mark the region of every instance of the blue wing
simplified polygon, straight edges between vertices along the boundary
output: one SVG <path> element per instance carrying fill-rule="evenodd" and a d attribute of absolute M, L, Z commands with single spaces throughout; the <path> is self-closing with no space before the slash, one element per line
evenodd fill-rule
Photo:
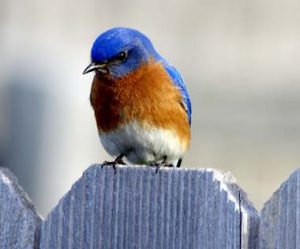
<path fill-rule="evenodd" d="M 188 116 L 189 123 L 191 126 L 191 112 L 192 114 L 191 102 L 186 86 L 180 74 L 175 68 L 165 61 L 163 61 L 163 65 L 166 71 L 167 71 L 174 83 L 179 89 L 181 93 L 182 97 L 183 103 L 182 103 L 185 109 Z"/>

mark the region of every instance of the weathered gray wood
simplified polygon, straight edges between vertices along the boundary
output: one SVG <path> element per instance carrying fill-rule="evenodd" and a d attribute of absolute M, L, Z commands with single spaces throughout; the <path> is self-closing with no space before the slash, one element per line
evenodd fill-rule
<path fill-rule="evenodd" d="M 36 211 L 33 205 L 23 190 L 18 184 L 16 179 L 8 169 L 0 167 L 0 249 L 21 249 L 37 248 L 39 240 L 39 224 L 41 223 L 41 219 L 39 215 Z"/>
<path fill-rule="evenodd" d="M 259 234 L 259 249 L 300 249 L 300 170 L 298 169 L 289 177 L 287 181 L 282 184 L 280 188 L 276 191 L 268 202 L 266 202 L 261 212 Z"/>
<path fill-rule="evenodd" d="M 223 248 L 238 249 L 255 248 L 257 240 L 258 215 L 245 196 L 226 174 L 211 170 L 162 169 L 156 174 L 155 169 L 147 167 L 118 167 L 115 175 L 113 168 L 96 165 L 89 168 L 66 195 L 62 198 L 58 205 L 49 215 L 41 227 L 40 248 L 82 248 L 123 249 L 130 248 L 145 249 L 149 248 L 158 249 L 195 248 L 204 249 Z M 243 246 L 239 245 L 241 240 Z"/>

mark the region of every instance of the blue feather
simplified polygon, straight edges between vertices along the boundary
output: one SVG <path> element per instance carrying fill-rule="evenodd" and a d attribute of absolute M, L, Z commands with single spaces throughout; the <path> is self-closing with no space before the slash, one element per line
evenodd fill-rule
<path fill-rule="evenodd" d="M 163 58 L 163 66 L 170 76 L 173 82 L 179 89 L 183 98 L 183 104 L 187 113 L 189 121 L 190 126 L 191 124 L 191 112 L 192 114 L 191 102 L 186 86 L 179 72 L 171 65 L 166 61 Z"/>
<path fill-rule="evenodd" d="M 140 48 L 139 55 L 141 59 L 147 59 L 150 55 L 157 59 L 158 55 L 148 37 L 136 30 L 129 28 L 117 27 L 109 30 L 99 35 L 95 41 L 92 47 L 91 52 L 91 57 L 92 61 L 100 62 L 104 62 L 112 58 L 122 51 L 126 51 L 130 50 L 134 48 Z"/>
<path fill-rule="evenodd" d="M 159 56 L 148 37 L 136 30 L 129 28 L 117 27 L 109 30 L 105 32 L 98 36 L 93 45 L 91 51 L 91 58 L 92 62 L 101 63 L 105 63 L 109 61 L 115 57 L 118 53 L 123 52 L 128 52 L 128 57 L 126 63 L 122 63 L 117 65 L 111 65 L 110 70 L 111 74 L 115 77 L 121 77 L 133 71 L 143 64 L 147 62 L 150 57 L 156 60 L 160 57 Z"/>

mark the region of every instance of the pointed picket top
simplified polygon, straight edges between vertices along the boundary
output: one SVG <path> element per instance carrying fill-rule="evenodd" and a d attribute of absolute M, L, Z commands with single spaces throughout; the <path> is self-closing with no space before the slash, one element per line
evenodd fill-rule
<path fill-rule="evenodd" d="M 17 180 L 8 169 L 0 167 L 0 248 L 23 248 L 21 249 L 37 248 L 39 240 L 39 226 L 41 222 L 41 218 L 35 209 L 31 201 L 25 192 L 18 184 Z"/>
<path fill-rule="evenodd" d="M 116 172 L 110 167 L 102 167 L 98 164 L 87 169 L 79 180 L 73 185 L 71 190 L 61 199 L 57 207 L 53 209 L 41 227 L 40 248 L 111 248 L 115 249 L 120 248 L 151 248 L 155 249 L 194 248 L 208 249 L 215 248 L 232 248 L 240 249 L 242 244 L 245 249 L 255 248 L 257 240 L 258 214 L 244 194 L 228 174 L 224 174 L 216 170 L 204 169 L 162 169 L 156 174 L 155 169 L 148 167 L 138 167 L 118 166 Z"/>
<path fill-rule="evenodd" d="M 297 169 L 280 187 L 265 204 L 261 212 L 260 218 L 259 239 L 259 248 L 262 249 L 300 249 L 300 169 Z"/>

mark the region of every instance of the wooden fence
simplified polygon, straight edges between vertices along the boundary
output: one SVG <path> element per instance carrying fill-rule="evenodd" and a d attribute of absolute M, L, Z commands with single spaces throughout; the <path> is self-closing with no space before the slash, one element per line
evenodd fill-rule
<path fill-rule="evenodd" d="M 45 219 L 40 216 L 26 194 L 18 184 L 16 179 L 9 170 L 0 167 L 0 248 L 16 249 L 31 248 L 51 249 L 62 248 L 140 249 L 194 249 L 257 249 L 300 249 L 300 180 L 300 170 L 295 171 L 265 205 L 260 214 L 255 209 L 245 194 L 235 183 L 230 174 L 210 169 L 162 169 L 156 174 L 155 169 L 148 167 L 136 167 L 118 166 L 116 173 L 109 167 L 94 166 L 89 167 Z"/>

